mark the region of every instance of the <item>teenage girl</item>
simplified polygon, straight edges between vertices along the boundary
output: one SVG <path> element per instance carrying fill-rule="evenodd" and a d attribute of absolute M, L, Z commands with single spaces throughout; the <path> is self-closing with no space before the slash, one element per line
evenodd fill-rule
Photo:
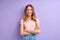
<path fill-rule="evenodd" d="M 30 4 L 28 4 L 25 8 L 24 13 L 25 11 L 25 14 L 23 18 L 21 19 L 20 24 L 20 35 L 23 36 L 22 40 L 36 40 L 36 36 L 37 38 L 36 34 L 40 34 L 40 25 L 39 21 L 36 17 L 34 10 L 34 7 Z"/>

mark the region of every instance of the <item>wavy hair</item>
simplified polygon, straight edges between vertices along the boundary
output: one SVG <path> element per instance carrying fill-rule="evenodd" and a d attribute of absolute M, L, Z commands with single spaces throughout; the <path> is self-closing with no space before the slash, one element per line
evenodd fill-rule
<path fill-rule="evenodd" d="M 32 20 L 36 22 L 36 16 L 34 11 L 34 7 L 30 4 L 28 4 L 25 8 L 24 12 L 25 14 L 23 20 L 26 21 L 27 21 L 28 16 L 26 12 L 28 7 L 31 7 L 32 8 L 32 12 L 31 19 Z"/>

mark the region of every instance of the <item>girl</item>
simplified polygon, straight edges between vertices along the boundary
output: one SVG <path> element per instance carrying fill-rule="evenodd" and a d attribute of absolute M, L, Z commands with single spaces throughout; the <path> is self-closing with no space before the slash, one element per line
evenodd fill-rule
<path fill-rule="evenodd" d="M 36 17 L 34 10 L 34 7 L 30 4 L 28 4 L 25 8 L 24 13 L 25 11 L 25 16 L 24 16 L 22 20 L 21 18 L 20 25 L 20 36 L 21 34 L 23 36 L 23 40 L 36 40 L 36 38 L 37 36 L 35 35 L 40 33 L 40 26 L 39 21 Z"/>

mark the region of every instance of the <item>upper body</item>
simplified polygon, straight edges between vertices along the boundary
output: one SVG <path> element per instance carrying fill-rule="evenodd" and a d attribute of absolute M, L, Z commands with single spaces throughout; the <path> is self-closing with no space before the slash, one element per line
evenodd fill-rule
<path fill-rule="evenodd" d="M 23 19 L 21 19 L 20 24 L 20 34 L 22 35 L 26 35 L 35 34 L 39 34 L 40 32 L 40 24 L 38 19 L 36 19 L 37 21 L 37 23 L 36 23 L 32 20 L 26 22 L 25 20 L 25 23 Z M 27 30 L 27 31 L 26 32 L 26 30 Z M 34 30 L 35 30 L 35 31 L 34 32 Z M 29 31 L 31 32 L 28 32 Z"/>
<path fill-rule="evenodd" d="M 38 19 L 37 19 L 35 15 L 33 6 L 31 5 L 27 5 L 25 9 L 25 14 L 24 18 L 21 19 L 20 24 L 20 34 L 22 35 L 26 35 L 35 34 L 39 34 L 40 32 L 40 23 Z"/>

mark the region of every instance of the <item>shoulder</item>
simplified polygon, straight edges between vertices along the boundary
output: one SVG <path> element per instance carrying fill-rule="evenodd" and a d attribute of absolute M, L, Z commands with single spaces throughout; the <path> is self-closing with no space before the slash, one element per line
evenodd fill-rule
<path fill-rule="evenodd" d="M 21 25 L 23 23 L 23 19 L 21 19 L 20 22 Z"/>
<path fill-rule="evenodd" d="M 37 17 L 36 19 L 37 23 L 39 23 L 39 19 Z"/>

